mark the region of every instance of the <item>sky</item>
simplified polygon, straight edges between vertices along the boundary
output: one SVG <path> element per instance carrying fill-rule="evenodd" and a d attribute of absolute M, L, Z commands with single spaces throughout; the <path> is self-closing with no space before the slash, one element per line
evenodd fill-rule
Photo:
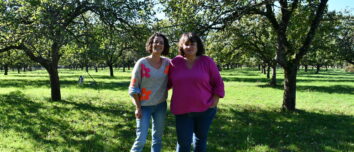
<path fill-rule="evenodd" d="M 339 11 L 344 11 L 344 9 L 347 9 L 351 11 L 351 14 L 354 14 L 354 0 L 329 0 L 328 2 L 328 6 L 330 11 L 334 10 Z"/>

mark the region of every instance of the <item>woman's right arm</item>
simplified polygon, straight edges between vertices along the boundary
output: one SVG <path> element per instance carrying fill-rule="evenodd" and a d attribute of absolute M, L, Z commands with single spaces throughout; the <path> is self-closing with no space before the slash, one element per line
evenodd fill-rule
<path fill-rule="evenodd" d="M 141 79 L 142 81 L 141 74 L 141 70 L 140 61 L 142 60 L 139 60 L 135 65 L 132 72 L 131 81 L 129 87 L 129 94 L 132 98 L 132 102 L 133 102 L 136 108 L 135 113 L 136 118 L 141 118 L 141 103 L 139 97 L 140 99 L 141 89 Z"/>

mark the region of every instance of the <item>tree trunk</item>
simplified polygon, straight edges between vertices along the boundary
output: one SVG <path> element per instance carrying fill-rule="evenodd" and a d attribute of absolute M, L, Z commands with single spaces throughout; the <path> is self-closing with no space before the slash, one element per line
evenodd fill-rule
<path fill-rule="evenodd" d="M 126 68 L 125 64 L 123 64 L 123 72 L 125 72 L 125 68 Z"/>
<path fill-rule="evenodd" d="M 8 75 L 9 67 L 8 69 L 8 64 L 5 64 L 4 67 L 4 75 Z"/>
<path fill-rule="evenodd" d="M 130 69 L 130 65 L 129 63 L 127 67 L 128 69 L 129 71 Z"/>
<path fill-rule="evenodd" d="M 261 66 L 262 65 L 258 64 L 258 70 L 261 71 Z"/>
<path fill-rule="evenodd" d="M 98 71 L 98 67 L 96 66 L 94 66 L 96 74 Z"/>
<path fill-rule="evenodd" d="M 109 66 L 110 74 L 111 77 L 114 77 L 113 69 L 113 65 L 107 65 Z"/>
<path fill-rule="evenodd" d="M 268 64 L 267 69 L 267 79 L 270 79 L 270 64 Z"/>
<path fill-rule="evenodd" d="M 304 65 L 305 69 L 305 72 L 309 71 L 308 70 L 308 65 Z"/>
<path fill-rule="evenodd" d="M 60 57 L 58 53 L 60 49 L 60 48 L 57 43 L 53 43 L 52 48 L 52 53 L 53 51 L 51 62 L 47 63 L 47 70 L 49 74 L 50 78 L 51 92 L 51 97 L 52 101 L 60 101 L 61 99 L 61 93 L 59 76 L 58 71 L 58 67 L 59 59 Z"/>
<path fill-rule="evenodd" d="M 17 67 L 17 71 L 19 75 L 21 71 L 21 67 Z"/>
<path fill-rule="evenodd" d="M 316 72 L 314 73 L 319 74 L 320 69 L 321 65 L 317 64 L 316 67 Z"/>
<path fill-rule="evenodd" d="M 262 65 L 262 73 L 265 74 L 266 74 L 266 66 L 264 65 Z"/>
<path fill-rule="evenodd" d="M 88 72 L 89 70 L 89 68 L 86 64 L 85 69 L 85 71 Z"/>
<path fill-rule="evenodd" d="M 57 65 L 51 65 L 50 69 L 47 69 L 48 72 L 50 77 L 51 93 L 51 98 L 53 101 L 57 101 L 61 100 L 60 82 L 59 79 L 58 70 Z"/>
<path fill-rule="evenodd" d="M 277 64 L 276 63 L 272 65 L 272 77 L 270 83 L 270 85 L 274 87 L 275 85 L 276 87 L 276 66 Z"/>
<path fill-rule="evenodd" d="M 290 65 L 286 68 L 284 68 L 284 92 L 282 109 L 286 111 L 293 111 L 295 110 L 296 98 L 296 82 L 297 70 L 297 66 L 295 65 Z"/>

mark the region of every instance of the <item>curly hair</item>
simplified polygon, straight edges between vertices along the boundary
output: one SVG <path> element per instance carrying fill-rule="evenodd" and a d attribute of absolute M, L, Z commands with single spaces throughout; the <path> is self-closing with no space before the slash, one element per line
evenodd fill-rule
<path fill-rule="evenodd" d="M 170 47 L 169 42 L 165 35 L 162 34 L 157 32 L 150 36 L 146 43 L 145 48 L 147 52 L 152 53 L 152 49 L 153 41 L 155 37 L 159 37 L 163 38 L 164 42 L 164 48 L 162 53 L 160 54 L 164 55 L 168 55 L 169 53 L 169 51 Z"/>

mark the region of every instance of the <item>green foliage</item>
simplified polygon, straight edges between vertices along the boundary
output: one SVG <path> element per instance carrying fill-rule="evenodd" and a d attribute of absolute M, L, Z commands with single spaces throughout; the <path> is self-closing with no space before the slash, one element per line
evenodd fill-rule
<path fill-rule="evenodd" d="M 83 63 L 87 68 L 89 60 L 86 51 L 99 48 L 100 44 L 93 46 L 89 37 L 93 34 L 87 31 L 91 29 L 89 23 L 100 23 L 110 27 L 108 33 L 115 31 L 121 31 L 123 30 L 132 31 L 139 20 L 144 21 L 150 17 L 150 2 L 132 1 L 117 1 L 113 0 L 97 1 L 50 1 L 46 0 L 40 1 L 33 1 L 19 0 L 17 1 L 6 1 L 1 3 L 2 10 L 0 16 L 1 27 L 0 36 L 0 43 L 5 45 L 0 47 L 0 52 L 7 51 L 14 49 L 19 49 L 23 51 L 33 60 L 41 64 L 48 72 L 51 78 L 52 96 L 52 100 L 61 100 L 60 88 L 57 70 L 59 61 L 67 49 L 62 49 L 67 45 L 77 45 L 78 50 L 73 51 L 82 51 L 81 56 L 86 54 L 80 62 L 85 62 Z M 107 64 L 111 67 L 117 56 L 110 55 L 111 60 Z M 79 44 L 84 34 L 86 37 L 83 44 Z M 78 43 L 71 43 L 75 40 Z M 110 46 L 114 46 L 113 42 Z"/>
<path fill-rule="evenodd" d="M 330 12 L 325 14 L 324 13 L 324 18 L 322 22 L 319 26 L 318 32 L 315 36 L 309 52 L 304 58 L 302 63 L 307 65 L 320 66 L 320 67 L 324 65 L 335 65 L 339 59 L 335 52 L 336 49 L 337 51 L 336 37 L 339 33 L 338 25 L 340 24 L 340 19 L 336 18 L 339 16 L 334 12 Z"/>
<path fill-rule="evenodd" d="M 29 59 L 29 57 L 25 55 L 23 51 L 17 50 L 14 51 L 1 53 L 0 56 L 0 66 L 4 66 L 6 65 L 10 68 L 16 68 L 20 69 L 22 68 L 26 68 L 30 66 L 32 66 L 39 65 Z"/>
<path fill-rule="evenodd" d="M 336 35 L 335 41 L 337 46 L 337 48 L 333 50 L 335 50 L 335 54 L 341 59 L 344 60 L 349 63 L 354 64 L 354 22 L 353 17 L 352 15 L 344 14 L 340 14 L 336 17 L 340 18 L 340 25 L 337 27 L 339 31 L 338 33 L 340 34 Z"/>

